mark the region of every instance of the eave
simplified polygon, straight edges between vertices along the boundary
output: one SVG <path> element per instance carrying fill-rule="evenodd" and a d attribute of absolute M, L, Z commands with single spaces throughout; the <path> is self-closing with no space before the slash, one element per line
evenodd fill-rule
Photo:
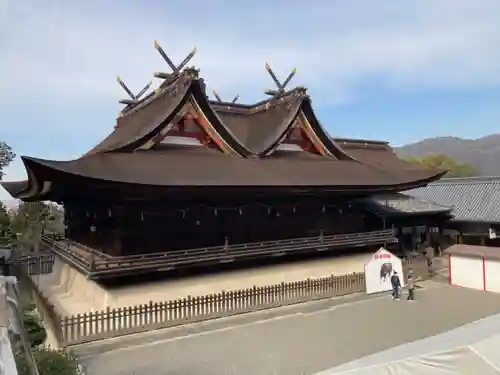
<path fill-rule="evenodd" d="M 343 150 L 328 134 L 321 124 L 316 115 L 312 107 L 312 104 L 310 99 L 303 101 L 302 107 L 302 111 L 307 121 L 322 144 L 328 151 L 332 156 L 339 160 L 356 160 Z"/>
<path fill-rule="evenodd" d="M 77 160 L 65 162 L 21 157 L 28 171 L 28 182 L 2 183 L 13 197 L 25 200 L 37 200 L 50 199 L 54 187 L 61 188 L 69 178 L 84 178 L 87 183 L 107 183 L 156 187 L 165 189 L 176 188 L 250 188 L 259 189 L 264 192 L 268 189 L 306 189 L 310 191 L 364 193 L 396 192 L 427 185 L 430 180 L 440 178 L 432 175 L 420 180 L 401 180 L 381 173 L 354 161 L 323 161 L 299 162 L 247 159 L 236 156 L 221 155 L 216 151 L 206 154 L 195 154 L 203 150 L 192 150 L 196 153 L 190 156 L 182 152 L 175 154 L 167 152 L 162 155 L 157 152 L 111 153 L 93 155 Z"/>

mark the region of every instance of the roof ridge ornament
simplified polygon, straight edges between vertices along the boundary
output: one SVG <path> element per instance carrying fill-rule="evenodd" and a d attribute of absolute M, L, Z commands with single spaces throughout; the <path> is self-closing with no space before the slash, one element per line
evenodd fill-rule
<path fill-rule="evenodd" d="M 283 95 L 286 91 L 286 87 L 289 83 L 296 73 L 296 68 L 293 68 L 289 75 L 288 76 L 283 83 L 280 82 L 277 77 L 274 73 L 270 66 L 270 65 L 266 60 L 265 66 L 266 70 L 269 74 L 278 88 L 278 90 L 265 90 L 264 93 L 271 96 L 276 97 Z"/>
<path fill-rule="evenodd" d="M 134 95 L 133 93 L 128 87 L 121 79 L 118 75 L 116 78 L 119 85 L 123 88 L 125 92 L 129 95 L 130 99 L 125 99 L 119 100 L 119 103 L 124 104 L 128 106 L 132 106 L 140 103 L 141 101 L 140 97 L 141 98 L 147 91 L 151 86 L 152 85 L 152 81 L 148 82 L 144 87 L 139 93 Z"/>
<path fill-rule="evenodd" d="M 213 90 L 213 94 L 216 99 L 219 103 L 224 103 L 224 102 L 215 90 Z M 236 103 L 239 98 L 239 94 L 236 94 L 234 98 L 232 99 L 231 103 Z"/>
<path fill-rule="evenodd" d="M 160 54 L 172 71 L 172 73 L 158 72 L 154 72 L 154 77 L 166 80 L 170 80 L 176 78 L 180 75 L 182 70 L 187 64 L 195 55 L 197 50 L 195 46 L 188 55 L 184 59 L 181 63 L 176 66 L 170 58 L 156 40 L 154 42 L 154 46 Z"/>

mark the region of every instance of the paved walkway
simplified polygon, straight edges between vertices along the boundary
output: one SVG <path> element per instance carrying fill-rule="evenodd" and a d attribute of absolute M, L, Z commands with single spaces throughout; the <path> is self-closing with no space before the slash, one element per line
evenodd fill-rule
<path fill-rule="evenodd" d="M 288 375 L 311 374 L 398 345 L 434 335 L 485 317 L 500 312 L 500 295 L 447 286 L 430 281 L 425 283 L 425 289 L 417 291 L 417 302 L 394 301 L 388 296 L 357 296 L 305 304 L 293 307 L 192 325 L 81 347 L 77 351 L 83 358 L 89 374 L 130 375 L 146 374 L 151 375 L 190 375 L 194 374 L 215 375 L 235 374 L 240 375 Z"/>

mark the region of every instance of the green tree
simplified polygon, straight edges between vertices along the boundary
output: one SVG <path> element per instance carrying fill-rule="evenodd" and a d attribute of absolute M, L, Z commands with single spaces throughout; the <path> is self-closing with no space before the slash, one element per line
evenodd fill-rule
<path fill-rule="evenodd" d="M 45 228 L 47 231 L 57 233 L 64 233 L 64 211 L 63 207 L 58 205 L 49 203 L 48 205 L 49 211 L 49 215 L 47 218 Z"/>
<path fill-rule="evenodd" d="M 7 212 L 6 208 L 2 202 L 0 202 L 0 246 L 4 246 L 11 243 L 11 225 L 10 218 Z M 9 145 L 2 141 L 0 141 L 0 181 L 4 175 L 4 170 L 16 156 Z"/>
<path fill-rule="evenodd" d="M 40 375 L 76 375 L 80 373 L 78 364 L 75 358 L 66 352 L 41 347 L 33 350 L 33 354 Z M 18 375 L 31 375 L 29 363 L 26 359 L 25 355 L 21 352 L 16 354 L 16 366 L 18 371 Z"/>
<path fill-rule="evenodd" d="M 37 251 L 40 244 L 41 234 L 44 228 L 50 223 L 52 219 L 50 206 L 42 202 L 22 202 L 15 212 L 11 220 L 11 229 L 14 236 L 14 241 L 16 248 L 20 248 L 23 253 L 28 252 Z"/>
<path fill-rule="evenodd" d="M 15 157 L 15 155 L 10 146 L 5 143 L 6 142 L 0 141 L 0 180 L 1 180 L 4 174 L 4 170 L 10 163 Z"/>
<path fill-rule="evenodd" d="M 34 358 L 40 375 L 76 375 L 80 374 L 78 363 L 74 357 L 65 352 L 43 347 L 41 346 L 45 341 L 47 337 L 46 331 L 32 311 L 25 310 L 23 320 L 24 329 L 26 330 Z M 19 375 L 31 375 L 30 363 L 26 358 L 26 351 L 23 349 L 19 340 L 15 340 L 15 357 L 17 370 Z"/>
<path fill-rule="evenodd" d="M 30 343 L 31 347 L 35 348 L 43 344 L 47 337 L 47 333 L 44 327 L 40 323 L 37 317 L 33 313 L 25 312 L 23 319 L 23 324 L 28 336 Z"/>
<path fill-rule="evenodd" d="M 11 242 L 12 237 L 11 224 L 11 220 L 9 215 L 4 204 L 0 201 L 0 246 L 5 246 L 10 244 Z"/>
<path fill-rule="evenodd" d="M 414 158 L 406 158 L 407 161 L 420 166 L 427 168 L 432 168 L 436 169 L 449 170 L 445 177 L 472 177 L 477 176 L 477 172 L 473 166 L 469 164 L 465 164 L 459 163 L 455 160 L 445 155 L 426 155 L 426 156 Z"/>

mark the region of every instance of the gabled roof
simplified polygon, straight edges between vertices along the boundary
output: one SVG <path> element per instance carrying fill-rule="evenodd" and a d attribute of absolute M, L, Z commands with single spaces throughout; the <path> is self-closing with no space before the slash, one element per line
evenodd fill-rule
<path fill-rule="evenodd" d="M 29 157 L 22 158 L 28 172 L 28 181 L 2 184 L 15 198 L 34 199 L 48 198 L 56 183 L 64 180 L 64 174 L 95 180 L 123 182 L 133 184 L 168 186 L 192 185 L 197 186 L 301 186 L 320 187 L 334 191 L 340 189 L 390 191 L 424 185 L 443 176 L 443 171 L 421 169 L 399 159 L 386 143 L 350 140 L 335 140 L 330 137 L 315 115 L 310 98 L 301 86 L 286 92 L 280 82 L 278 91 L 271 91 L 270 99 L 251 105 L 210 101 L 207 96 L 205 84 L 195 68 L 187 68 L 182 71 L 177 68 L 173 74 L 158 73 L 165 79 L 157 90 L 140 99 L 141 94 L 120 102 L 129 103 L 118 118 L 111 134 L 77 160 L 60 162 Z M 196 121 L 204 133 L 202 145 L 209 143 L 221 152 L 201 146 L 201 150 L 170 147 L 166 151 L 158 147 L 179 121 Z M 279 145 L 300 121 L 301 129 L 316 151 L 317 155 L 305 151 L 298 154 L 277 151 Z"/>
<path fill-rule="evenodd" d="M 259 155 L 264 154 L 280 139 L 297 117 L 301 109 L 302 103 L 304 100 L 304 95 L 291 93 L 270 104 L 269 100 L 262 104 L 251 107 L 245 108 L 229 106 L 219 103 L 210 103 L 222 121 L 251 152 Z"/>
<path fill-rule="evenodd" d="M 478 177 L 476 178 L 455 178 L 445 179 L 432 183 L 427 186 L 406 191 L 403 193 L 416 197 L 434 202 L 441 205 L 452 207 L 453 220 L 460 221 L 482 222 L 493 223 L 500 223 L 500 177 Z"/>
<path fill-rule="evenodd" d="M 133 151 L 159 134 L 161 130 L 171 123 L 175 116 L 186 102 L 192 98 L 202 107 L 203 112 L 215 129 L 233 149 L 237 153 L 241 155 L 247 155 L 251 152 L 243 145 L 221 121 L 217 114 L 207 102 L 203 88 L 199 80 L 191 75 L 180 75 L 179 77 L 164 85 L 152 95 L 148 95 L 143 102 L 132 109 L 124 113 L 119 117 L 112 133 L 99 144 L 89 151 L 87 155 L 105 152 L 114 152 Z"/>

